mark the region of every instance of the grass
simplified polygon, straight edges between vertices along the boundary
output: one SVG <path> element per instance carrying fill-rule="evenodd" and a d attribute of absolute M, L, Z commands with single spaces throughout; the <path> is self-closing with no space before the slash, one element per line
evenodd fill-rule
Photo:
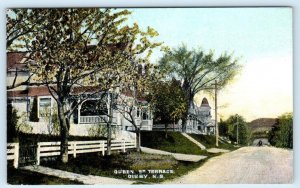
<path fill-rule="evenodd" d="M 71 172 L 87 175 L 95 175 L 107 177 L 111 177 L 121 179 L 127 179 L 135 181 L 139 184 L 140 183 L 159 183 L 166 180 L 175 178 L 181 176 L 194 169 L 202 165 L 206 160 L 201 161 L 196 163 L 192 162 L 181 162 L 176 160 L 171 156 L 156 155 L 150 154 L 131 152 L 132 153 L 120 154 L 114 154 L 110 156 L 102 156 L 98 154 L 84 154 L 80 155 L 76 158 L 70 158 L 68 164 L 63 164 L 56 161 L 52 161 L 42 162 L 41 166 L 42 165 Z M 154 174 L 148 173 L 143 173 L 148 176 L 145 178 L 141 178 L 129 177 L 132 172 L 135 176 L 139 174 L 139 170 L 173 170 L 173 173 L 162 174 L 164 178 L 160 178 L 159 174 L 155 174 L 156 178 L 152 176 Z M 118 173 L 122 170 L 126 170 L 129 174 Z"/>
<path fill-rule="evenodd" d="M 165 132 L 159 131 L 144 131 L 142 132 L 141 133 L 141 145 L 145 147 L 162 150 L 175 153 L 191 154 L 200 155 L 210 155 L 205 150 L 201 150 L 198 146 L 189 140 L 180 133 L 178 132 L 168 132 L 168 135 L 166 139 L 165 136 Z"/>
<path fill-rule="evenodd" d="M 17 185 L 22 185 L 20 184 L 27 185 L 52 185 L 63 184 L 61 185 L 70 184 L 82 184 L 81 182 L 69 180 L 70 179 L 65 179 L 52 176 L 45 175 L 38 173 L 25 170 L 17 169 L 11 168 L 13 167 L 8 167 L 7 172 L 7 182 L 8 184 Z"/>
<path fill-rule="evenodd" d="M 215 136 L 213 135 L 203 135 L 193 134 L 189 134 L 191 137 L 198 141 L 202 144 L 207 148 L 216 148 L 215 143 L 216 143 Z M 219 144 L 218 148 L 222 149 L 226 149 L 231 150 L 238 149 L 231 144 L 227 143 L 223 141 L 224 142 L 219 142 Z"/>

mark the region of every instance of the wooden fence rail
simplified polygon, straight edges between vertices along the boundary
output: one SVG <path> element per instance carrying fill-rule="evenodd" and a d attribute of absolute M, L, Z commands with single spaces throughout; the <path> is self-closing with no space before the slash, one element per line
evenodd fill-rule
<path fill-rule="evenodd" d="M 19 160 L 19 143 L 8 143 L 7 146 L 7 160 L 13 160 L 13 166 L 16 168 L 18 168 Z"/>
<path fill-rule="evenodd" d="M 101 152 L 103 156 L 104 155 L 106 150 L 107 150 L 107 141 L 103 140 L 95 140 L 91 141 L 72 141 L 68 142 L 68 154 L 72 154 L 75 159 L 77 155 L 77 154 L 86 153 L 97 152 Z M 36 160 L 36 164 L 39 165 L 40 163 L 41 157 L 57 156 L 60 155 L 60 142 L 38 142 L 37 145 Z M 120 150 L 124 152 L 128 149 L 132 148 L 136 148 L 136 144 L 135 140 L 112 140 L 111 145 L 111 150 Z M 8 143 L 7 148 L 7 160 L 14 160 L 14 167 L 16 168 L 18 167 L 19 151 L 19 143 Z"/>
<path fill-rule="evenodd" d="M 77 154 L 86 153 L 97 152 L 101 152 L 103 156 L 104 155 L 106 150 L 107 150 L 107 141 L 101 140 L 96 140 L 92 141 L 72 141 L 68 142 L 68 154 L 72 154 L 74 158 L 76 158 Z M 55 156 L 60 155 L 60 142 L 40 142 L 38 143 L 37 154 L 37 165 L 41 164 L 40 163 L 40 158 L 42 157 Z M 117 140 L 112 140 L 111 145 L 111 150 L 120 150 L 124 152 L 128 149 L 132 148 L 136 148 L 136 144 L 135 141 Z"/>

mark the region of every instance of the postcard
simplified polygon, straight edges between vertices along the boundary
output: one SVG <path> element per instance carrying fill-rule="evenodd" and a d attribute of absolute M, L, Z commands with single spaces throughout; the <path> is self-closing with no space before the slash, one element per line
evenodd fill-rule
<path fill-rule="evenodd" d="M 10 8 L 6 9 L 7 129 L 7 183 L 16 185 L 83 184 L 95 185 L 100 184 L 282 184 L 293 183 L 293 62 L 292 7 L 283 7 L 137 8 Z"/>

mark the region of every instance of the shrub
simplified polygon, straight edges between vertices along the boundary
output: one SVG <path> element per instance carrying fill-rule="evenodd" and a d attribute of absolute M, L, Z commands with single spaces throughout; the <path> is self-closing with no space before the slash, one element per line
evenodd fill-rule
<path fill-rule="evenodd" d="M 279 125 L 272 128 L 272 129 L 269 133 L 269 140 L 271 144 L 272 145 L 277 147 L 288 148 L 293 148 L 293 117 L 291 113 L 286 113 L 279 117 Z"/>
<path fill-rule="evenodd" d="M 20 117 L 17 115 L 17 111 L 11 104 L 9 100 L 7 103 L 7 140 L 8 142 L 15 141 L 16 138 L 17 140 L 17 127 L 18 121 Z"/>
<path fill-rule="evenodd" d="M 38 108 L 37 97 L 35 97 L 33 101 L 33 102 L 30 114 L 29 120 L 33 122 L 39 122 L 38 113 Z"/>

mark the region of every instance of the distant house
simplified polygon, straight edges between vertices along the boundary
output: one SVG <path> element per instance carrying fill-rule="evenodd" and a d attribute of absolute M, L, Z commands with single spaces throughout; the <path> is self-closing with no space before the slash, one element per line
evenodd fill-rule
<path fill-rule="evenodd" d="M 186 132 L 188 133 L 199 134 L 210 135 L 214 134 L 215 128 L 215 124 L 213 118 L 212 120 L 211 112 L 211 108 L 209 105 L 207 98 L 203 98 L 200 106 L 197 106 L 195 103 L 190 107 L 187 122 Z M 168 125 L 168 129 L 171 131 L 182 131 L 182 120 L 179 120 L 178 122 L 171 124 Z M 153 126 L 153 130 L 161 130 L 161 131 L 165 130 L 165 125 L 163 124 L 154 124 Z"/>
<path fill-rule="evenodd" d="M 207 98 L 203 98 L 200 106 L 198 106 L 195 104 L 190 107 L 189 112 L 187 124 L 187 128 L 186 132 L 188 133 L 203 134 L 214 134 L 215 124 L 213 120 L 212 119 L 211 112 L 211 108 L 209 105 Z"/>
<path fill-rule="evenodd" d="M 48 134 L 52 124 L 51 118 L 46 118 L 54 113 L 56 102 L 49 92 L 47 86 L 35 86 L 31 85 L 33 77 L 29 70 L 24 62 L 28 59 L 29 54 L 21 52 L 12 52 L 7 54 L 7 86 L 16 85 L 20 85 L 18 86 L 7 90 L 7 96 L 8 100 L 18 111 L 19 116 L 24 116 L 30 126 L 32 126 L 32 133 Z M 108 109 L 104 101 L 101 109 L 95 110 L 95 107 L 100 99 L 96 96 L 87 100 L 80 105 L 78 107 L 73 114 L 70 124 L 70 135 L 77 135 L 86 136 L 94 132 L 99 127 L 99 123 L 104 123 L 107 118 L 107 113 L 103 113 Z M 135 120 L 140 127 L 141 130 L 152 130 L 153 120 L 150 108 L 146 100 L 142 98 L 137 98 L 142 107 L 133 112 L 136 113 Z M 112 123 L 118 133 L 122 133 L 134 130 L 134 128 L 131 123 L 126 120 L 117 110 L 113 110 L 113 119 Z M 36 101 L 37 116 L 38 120 L 37 122 L 31 121 L 29 118 L 33 108 L 34 100 Z M 125 98 L 131 98 L 130 93 L 120 92 L 118 96 Z M 80 90 L 75 88 L 73 92 L 74 96 L 80 94 Z M 110 100 L 108 96 L 106 100 Z M 34 64 L 34 61 L 30 62 Z"/>

